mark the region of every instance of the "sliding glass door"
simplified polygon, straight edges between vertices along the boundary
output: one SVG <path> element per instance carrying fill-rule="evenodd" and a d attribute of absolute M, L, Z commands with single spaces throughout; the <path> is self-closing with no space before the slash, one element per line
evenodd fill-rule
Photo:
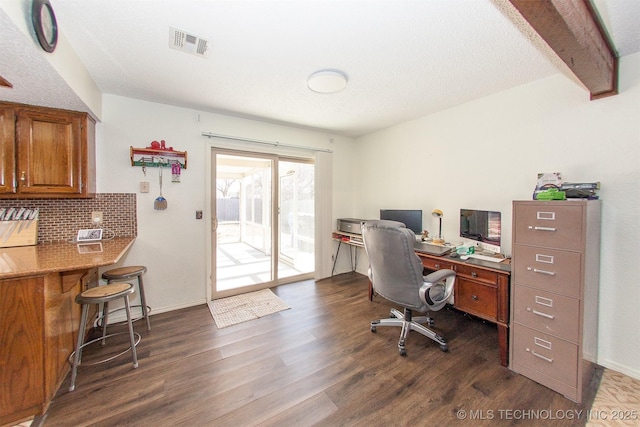
<path fill-rule="evenodd" d="M 212 249 L 212 299 L 274 286 L 285 281 L 306 277 L 314 272 L 314 177 L 313 164 L 293 159 L 280 159 L 274 155 L 213 149 L 212 156 L 212 193 Z"/>
<path fill-rule="evenodd" d="M 284 160 L 280 160 L 278 165 L 279 175 L 279 226 L 278 277 L 283 278 L 314 272 L 315 221 L 314 204 L 314 168 L 312 163 L 303 163 Z"/>

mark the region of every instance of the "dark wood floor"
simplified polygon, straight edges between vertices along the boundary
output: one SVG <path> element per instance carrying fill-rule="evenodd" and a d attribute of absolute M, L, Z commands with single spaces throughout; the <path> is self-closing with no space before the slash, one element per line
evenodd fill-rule
<path fill-rule="evenodd" d="M 435 329 L 449 341 L 449 353 L 441 352 L 437 343 L 411 332 L 407 345 L 407 357 L 401 357 L 397 350 L 398 328 L 381 328 L 374 334 L 369 331 L 369 320 L 387 316 L 391 305 L 379 296 L 372 303 L 367 300 L 367 279 L 361 275 L 350 273 L 319 282 L 308 281 L 277 287 L 275 291 L 292 309 L 218 331 L 205 305 L 152 316 L 152 332 L 146 332 L 143 322 L 136 322 L 136 329 L 143 337 L 138 347 L 139 369 L 133 369 L 128 355 L 102 365 L 81 367 L 74 392 L 68 392 L 68 377 L 45 416 L 34 423 L 46 426 L 116 426 L 125 425 L 148 426 L 296 426 L 319 425 L 325 426 L 492 425 L 532 425 L 557 426 L 584 425 L 584 415 L 578 419 L 574 411 L 588 409 L 502 366 L 499 361 L 496 327 L 450 309 L 434 313 Z"/>

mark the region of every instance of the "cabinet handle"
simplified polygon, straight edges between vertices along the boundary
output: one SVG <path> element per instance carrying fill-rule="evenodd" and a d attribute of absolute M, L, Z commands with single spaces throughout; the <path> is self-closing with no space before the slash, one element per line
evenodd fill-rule
<path fill-rule="evenodd" d="M 439 270 L 440 266 L 439 264 L 435 264 L 434 266 L 437 270 L 438 268 Z"/>
<path fill-rule="evenodd" d="M 476 295 L 472 295 L 472 299 L 475 301 L 479 300 L 478 299 L 478 297 Z"/>
<path fill-rule="evenodd" d="M 551 315 L 535 310 L 532 311 L 532 312 L 537 315 L 550 319 L 554 319 L 556 317 L 552 315 Z"/>
<path fill-rule="evenodd" d="M 528 272 L 529 271 L 533 271 L 533 272 L 547 275 L 551 276 L 555 276 L 556 274 L 557 273 L 538 269 L 537 269 L 529 267 L 527 267 Z"/>
<path fill-rule="evenodd" d="M 528 229 L 532 230 L 541 231 L 553 231 L 553 232 L 557 231 L 557 229 L 553 227 L 548 227 L 532 226 L 528 226 Z"/>
<path fill-rule="evenodd" d="M 23 171 L 22 170 L 20 179 L 22 182 L 26 181 L 26 173 L 27 172 Z"/>
<path fill-rule="evenodd" d="M 553 360 L 552 358 L 548 358 L 535 352 L 534 350 L 531 351 L 532 355 L 533 355 L 537 357 L 550 363 L 554 361 Z"/>
<path fill-rule="evenodd" d="M 471 273 L 471 276 L 475 278 L 478 276 L 477 271 L 476 273 L 475 271 Z"/>

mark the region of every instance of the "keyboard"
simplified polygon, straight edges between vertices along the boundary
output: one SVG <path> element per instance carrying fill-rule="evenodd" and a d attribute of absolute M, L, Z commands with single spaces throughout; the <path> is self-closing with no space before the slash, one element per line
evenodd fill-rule
<path fill-rule="evenodd" d="M 476 254 L 471 254 L 467 257 L 485 261 L 494 262 L 501 262 L 505 259 L 496 257 L 482 255 Z"/>

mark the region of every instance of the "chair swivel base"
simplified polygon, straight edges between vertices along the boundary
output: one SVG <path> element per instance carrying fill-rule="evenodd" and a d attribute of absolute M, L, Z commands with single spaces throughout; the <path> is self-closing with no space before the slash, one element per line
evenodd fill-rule
<path fill-rule="evenodd" d="M 448 346 L 445 339 L 420 323 L 434 324 L 431 318 L 423 316 L 412 318 L 410 310 L 406 309 L 404 314 L 395 309 L 391 309 L 390 318 L 381 319 L 372 321 L 370 325 L 371 332 L 376 332 L 378 326 L 397 326 L 402 328 L 400 338 L 398 344 L 398 348 L 400 356 L 406 356 L 407 354 L 405 345 L 407 337 L 410 331 L 415 331 L 427 337 L 440 344 L 440 349 L 444 352 L 448 352 Z"/>

